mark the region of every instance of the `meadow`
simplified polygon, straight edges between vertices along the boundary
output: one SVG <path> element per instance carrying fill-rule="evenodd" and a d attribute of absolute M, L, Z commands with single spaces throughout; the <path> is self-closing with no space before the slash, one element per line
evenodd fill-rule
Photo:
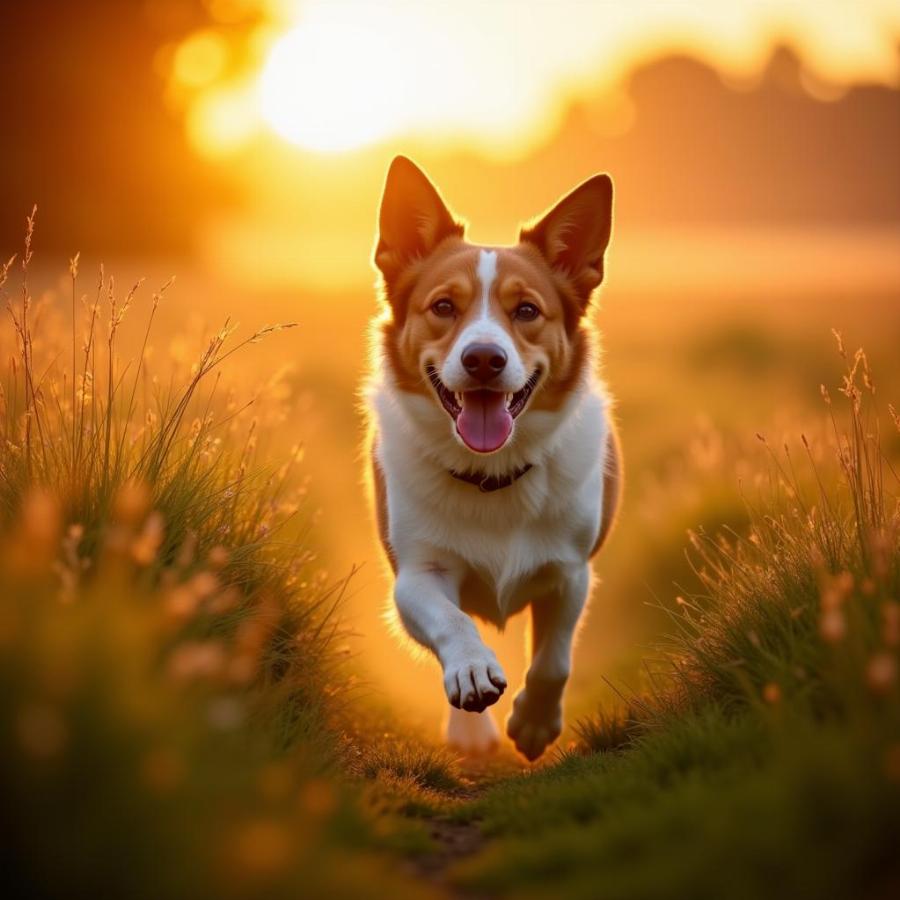
<path fill-rule="evenodd" d="M 302 297 L 274 290 L 252 296 L 189 270 L 172 283 L 159 266 L 125 260 L 99 272 L 76 256 L 66 268 L 35 256 L 30 226 L 25 246 L 0 275 L 9 314 L 1 338 L 4 362 L 0 459 L 0 712 L 9 882 L 34 895 L 265 896 L 756 897 L 760 896 L 887 897 L 898 889 L 900 556 L 897 486 L 900 432 L 895 410 L 900 309 L 892 292 L 768 295 L 727 286 L 686 298 L 673 289 L 605 288 L 596 321 L 604 334 L 603 370 L 617 399 L 627 470 L 626 502 L 613 537 L 596 565 L 601 580 L 578 645 L 565 734 L 556 753 L 532 770 L 506 751 L 477 765 L 452 758 L 436 742 L 442 702 L 436 669 L 413 661 L 383 625 L 387 588 L 362 489 L 357 385 L 365 367 L 366 321 L 375 308 L 372 291 Z M 522 622 L 494 642 L 514 682 L 521 677 Z"/>

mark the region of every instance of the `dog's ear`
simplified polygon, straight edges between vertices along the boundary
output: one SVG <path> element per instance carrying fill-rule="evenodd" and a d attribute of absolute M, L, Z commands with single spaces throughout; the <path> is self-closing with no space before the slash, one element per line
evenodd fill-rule
<path fill-rule="evenodd" d="M 417 258 L 426 256 L 445 238 L 452 235 L 463 236 L 464 226 L 455 221 L 435 188 L 424 173 L 408 158 L 398 155 L 392 162 L 388 171 L 379 214 L 379 234 L 374 256 L 375 265 L 380 269 L 388 286 L 409 262 Z"/>
<path fill-rule="evenodd" d="M 584 309 L 592 292 L 601 282 L 604 274 L 604 254 L 611 236 L 613 186 L 609 175 L 601 174 L 588 179 L 563 198 L 534 225 L 520 231 L 520 241 L 531 243 L 537 247 L 552 268 L 560 271 L 570 280 Z"/>

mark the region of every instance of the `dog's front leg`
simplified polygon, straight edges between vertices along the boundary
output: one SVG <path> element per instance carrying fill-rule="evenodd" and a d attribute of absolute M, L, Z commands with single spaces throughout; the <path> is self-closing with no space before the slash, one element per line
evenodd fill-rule
<path fill-rule="evenodd" d="M 533 762 L 558 737 L 562 729 L 562 695 L 570 673 L 572 646 L 577 624 L 589 593 L 591 569 L 586 564 L 565 573 L 557 591 L 532 603 L 531 637 L 532 657 L 523 688 L 515 698 L 512 712 L 507 723 L 507 732 L 520 752 Z"/>
<path fill-rule="evenodd" d="M 455 707 L 470 711 L 480 712 L 497 701 L 506 687 L 507 681 L 494 653 L 483 642 L 472 620 L 459 608 L 459 579 L 443 568 L 430 564 L 422 566 L 400 566 L 395 585 L 395 601 L 401 620 L 411 637 L 434 653 L 442 666 L 444 686 L 449 703 Z"/>

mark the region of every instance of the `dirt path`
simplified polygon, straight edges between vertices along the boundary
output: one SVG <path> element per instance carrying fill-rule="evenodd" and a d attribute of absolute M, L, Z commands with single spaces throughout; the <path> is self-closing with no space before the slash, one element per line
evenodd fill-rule
<path fill-rule="evenodd" d="M 477 824 L 455 822 L 443 820 L 432 820 L 429 824 L 429 835 L 435 843 L 436 847 L 434 851 L 415 860 L 412 864 L 412 869 L 415 876 L 442 888 L 451 896 L 464 896 L 459 890 L 448 884 L 446 876 L 449 869 L 456 863 L 481 851 L 487 842 Z"/>
<path fill-rule="evenodd" d="M 440 888 L 449 896 L 476 900 L 484 896 L 462 891 L 448 882 L 447 874 L 455 864 L 482 851 L 489 842 L 482 832 L 477 822 L 460 822 L 442 818 L 433 818 L 428 823 L 428 832 L 435 845 L 435 849 L 413 861 L 411 867 L 414 875 Z M 463 802 L 475 800 L 497 781 L 523 771 L 525 767 L 512 752 L 500 754 L 483 761 L 469 761 L 462 764 L 467 788 L 466 793 L 460 798 Z"/>

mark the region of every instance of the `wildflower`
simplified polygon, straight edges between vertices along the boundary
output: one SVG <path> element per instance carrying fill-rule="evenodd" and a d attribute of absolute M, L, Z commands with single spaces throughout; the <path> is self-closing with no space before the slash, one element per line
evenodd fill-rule
<path fill-rule="evenodd" d="M 198 599 L 204 599 L 215 593 L 219 587 L 219 580 L 215 575 L 209 572 L 204 571 L 196 573 L 191 579 L 189 583 L 191 591 L 196 595 Z"/>
<path fill-rule="evenodd" d="M 235 587 L 231 587 L 210 598 L 206 606 L 207 611 L 213 615 L 222 615 L 236 608 L 241 598 L 240 592 Z"/>
<path fill-rule="evenodd" d="M 172 677 L 181 680 L 189 680 L 198 678 L 215 676 L 221 672 L 225 663 L 225 654 L 221 643 L 214 641 L 204 642 L 186 642 L 180 646 L 173 652 L 169 662 L 169 672 Z"/>
<path fill-rule="evenodd" d="M 835 611 L 839 610 L 852 591 L 854 582 L 852 574 L 848 572 L 843 572 L 835 576 L 826 575 L 821 579 L 820 588 L 820 603 L 824 612 Z"/>
<path fill-rule="evenodd" d="M 143 529 L 133 543 L 131 549 L 132 559 L 139 565 L 146 566 L 151 564 L 154 560 L 164 537 L 164 524 L 162 515 L 156 510 L 148 517 Z"/>
<path fill-rule="evenodd" d="M 321 779 L 313 779 L 306 784 L 301 792 L 300 801 L 305 811 L 316 818 L 322 818 L 332 813 L 337 803 L 337 799 L 333 787 L 327 782 Z"/>
<path fill-rule="evenodd" d="M 229 554 L 226 548 L 220 545 L 216 545 L 208 552 L 207 561 L 211 568 L 216 569 L 221 569 L 225 567 L 229 560 Z"/>
<path fill-rule="evenodd" d="M 780 703 L 782 698 L 782 692 L 780 686 L 774 682 L 768 682 L 763 688 L 762 696 L 765 702 L 770 705 L 774 706 Z"/>
<path fill-rule="evenodd" d="M 199 604 L 199 598 L 190 588 L 184 585 L 178 585 L 167 594 L 165 605 L 166 611 L 175 619 L 180 621 L 188 618 L 194 614 Z"/>
<path fill-rule="evenodd" d="M 219 697 L 211 702 L 207 710 L 207 717 L 211 726 L 221 731 L 232 731 L 239 727 L 244 721 L 244 710 L 240 703 L 233 697 Z"/>
<path fill-rule="evenodd" d="M 891 653 L 881 652 L 871 658 L 866 668 L 866 681 L 871 692 L 877 695 L 888 694 L 897 682 L 897 660 Z"/>
<path fill-rule="evenodd" d="M 146 484 L 140 481 L 131 480 L 122 485 L 116 495 L 113 505 L 113 515 L 116 520 L 126 525 L 137 525 L 146 514 L 150 505 L 151 498 L 149 489 Z"/>
<path fill-rule="evenodd" d="M 242 825 L 234 835 L 232 848 L 228 856 L 238 867 L 243 874 L 260 876 L 273 875 L 285 867 L 293 857 L 290 834 L 284 826 L 273 820 L 259 819 Z"/>
<path fill-rule="evenodd" d="M 830 644 L 836 644 L 842 641 L 846 635 L 846 620 L 842 611 L 836 608 L 825 610 L 822 614 L 819 625 L 819 631 L 823 640 Z"/>

